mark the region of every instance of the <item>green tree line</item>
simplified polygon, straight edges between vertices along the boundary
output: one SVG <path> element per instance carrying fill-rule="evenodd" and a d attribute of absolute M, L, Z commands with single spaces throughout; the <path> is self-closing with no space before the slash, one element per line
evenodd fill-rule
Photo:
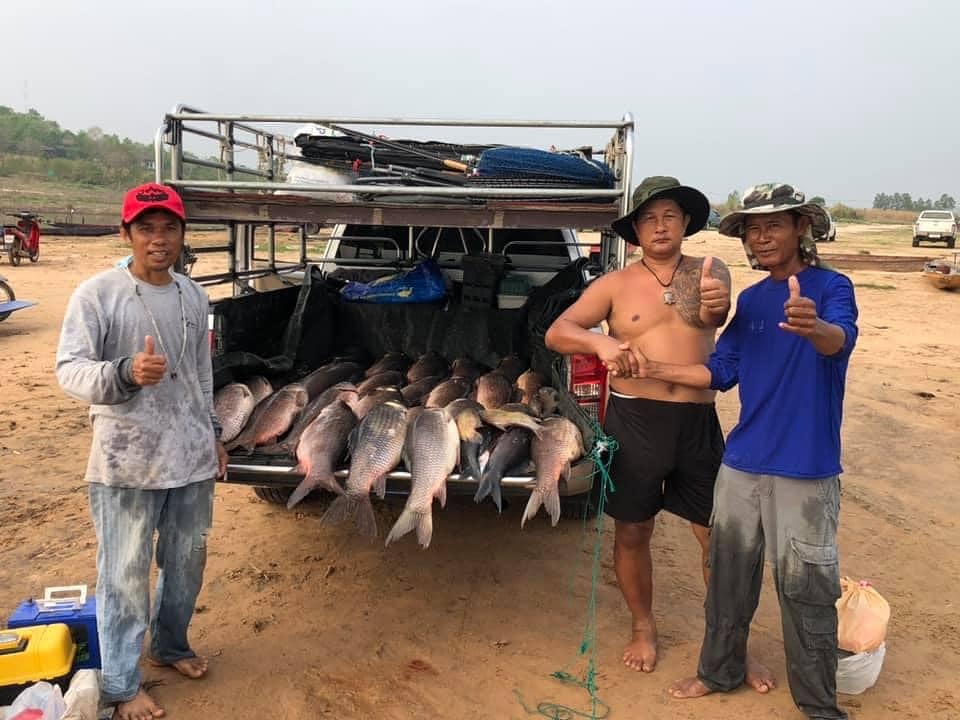
<path fill-rule="evenodd" d="M 153 162 L 154 146 L 105 133 L 99 126 L 76 132 L 61 128 L 57 122 L 47 119 L 33 108 L 23 114 L 5 106 L 0 106 L 0 176 L 11 176 L 29 174 L 52 180 L 72 182 L 101 187 L 120 187 L 148 181 L 154 178 Z M 186 164 L 185 173 L 190 179 L 218 179 L 216 170 Z"/>
<path fill-rule="evenodd" d="M 942 194 L 939 200 L 925 199 L 919 196 L 915 201 L 909 193 L 895 193 L 891 194 L 879 193 L 875 197 L 873 205 L 875 209 L 919 211 L 934 209 L 939 210 L 952 210 L 956 208 L 956 200 L 948 194 Z"/>

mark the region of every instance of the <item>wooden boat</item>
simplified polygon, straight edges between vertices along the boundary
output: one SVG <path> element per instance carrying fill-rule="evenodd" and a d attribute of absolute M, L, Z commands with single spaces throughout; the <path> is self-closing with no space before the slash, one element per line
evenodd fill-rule
<path fill-rule="evenodd" d="M 959 253 L 954 255 L 953 261 L 943 260 L 932 260 L 925 263 L 923 270 L 923 276 L 935 287 L 939 289 L 948 290 L 960 289 L 960 262 L 958 262 Z"/>

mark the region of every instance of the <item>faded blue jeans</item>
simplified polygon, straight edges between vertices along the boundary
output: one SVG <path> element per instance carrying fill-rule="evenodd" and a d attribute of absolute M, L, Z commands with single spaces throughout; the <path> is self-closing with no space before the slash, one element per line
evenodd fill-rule
<path fill-rule="evenodd" d="M 90 506 L 98 541 L 97 620 L 102 666 L 102 701 L 107 704 L 130 700 L 139 692 L 141 677 L 138 665 L 148 624 L 151 633 L 150 656 L 164 664 L 195 656 L 187 641 L 187 631 L 201 586 L 207 554 L 207 536 L 212 523 L 214 483 L 212 479 L 172 489 L 152 490 L 112 487 L 97 483 L 89 483 Z M 155 532 L 157 565 L 160 570 L 151 614 L 149 584 Z"/>

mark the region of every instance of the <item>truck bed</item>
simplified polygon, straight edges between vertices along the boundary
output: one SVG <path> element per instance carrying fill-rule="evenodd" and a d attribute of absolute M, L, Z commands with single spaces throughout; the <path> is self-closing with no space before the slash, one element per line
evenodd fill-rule
<path fill-rule="evenodd" d="M 413 358 L 431 349 L 450 359 L 465 354 L 492 368 L 503 356 L 516 352 L 561 392 L 561 411 L 578 425 L 588 451 L 596 441 L 591 421 L 568 392 L 561 374 L 561 358 L 544 347 L 542 335 L 548 322 L 541 314 L 551 306 L 547 299 L 561 291 L 566 279 L 575 284 L 579 269 L 572 267 L 539 293 L 535 292 L 524 308 L 478 310 L 461 305 L 455 295 L 442 303 L 416 304 L 373 304 L 344 302 L 317 271 L 307 273 L 304 285 L 217 301 L 213 306 L 216 353 L 214 357 L 215 388 L 254 374 L 264 374 L 278 386 L 295 380 L 338 355 L 364 350 L 372 361 L 390 351 L 403 351 Z M 225 481 L 262 487 L 284 488 L 295 486 L 303 476 L 296 471 L 296 457 L 233 451 Z M 592 484 L 593 464 L 588 458 L 578 463 L 567 487 L 561 489 L 561 495 L 579 495 L 588 491 Z M 534 482 L 533 475 L 514 475 L 503 479 L 504 492 L 527 492 Z M 410 475 L 402 466 L 388 476 L 388 491 L 403 493 L 409 486 Z M 476 483 L 454 474 L 448 478 L 451 491 L 473 492 Z M 336 474 L 342 479 L 348 474 L 345 465 Z"/>

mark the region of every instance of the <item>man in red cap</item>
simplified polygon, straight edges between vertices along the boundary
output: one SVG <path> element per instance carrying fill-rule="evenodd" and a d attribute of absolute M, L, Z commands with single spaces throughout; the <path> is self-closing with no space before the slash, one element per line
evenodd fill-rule
<path fill-rule="evenodd" d="M 153 664 L 170 666 L 192 679 L 204 676 L 208 665 L 188 644 L 187 631 L 202 583 L 208 532 L 211 525 L 215 479 L 225 473 L 227 457 L 219 438 L 221 425 L 213 411 L 212 367 L 207 333 L 208 299 L 200 285 L 171 270 L 183 248 L 186 219 L 183 201 L 171 187 L 152 183 L 128 190 L 122 205 L 120 236 L 132 246 L 131 262 L 101 273 L 82 283 L 73 293 L 64 318 L 56 360 L 57 380 L 68 395 L 89 404 L 93 436 L 85 477 L 98 541 L 97 620 L 102 659 L 102 700 L 116 706 L 115 716 L 123 720 L 149 720 L 165 713 L 142 687 L 138 665 L 146 629 L 150 628 L 150 659 Z M 151 615 L 149 584 L 154 532 L 159 573 Z"/>

